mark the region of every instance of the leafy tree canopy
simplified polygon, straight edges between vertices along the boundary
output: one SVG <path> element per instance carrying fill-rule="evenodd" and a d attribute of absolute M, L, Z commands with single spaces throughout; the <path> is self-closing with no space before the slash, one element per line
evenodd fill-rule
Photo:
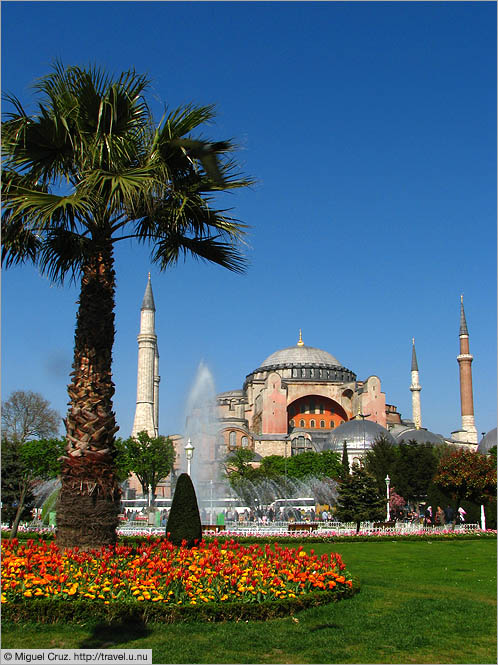
<path fill-rule="evenodd" d="M 426 497 L 428 489 L 436 471 L 438 463 L 438 455 L 431 444 L 420 444 L 413 440 L 406 443 L 401 443 L 398 448 L 398 454 L 391 468 L 391 481 L 393 488 L 408 501 L 417 502 Z"/>
<path fill-rule="evenodd" d="M 393 468 L 399 457 L 399 452 L 398 447 L 394 445 L 383 436 L 379 436 L 373 443 L 371 449 L 366 452 L 364 459 L 364 467 L 369 473 L 375 477 L 379 491 L 384 491 L 386 485 L 385 480 L 387 475 L 393 476 Z"/>
<path fill-rule="evenodd" d="M 263 458 L 259 470 L 259 477 L 274 479 L 278 477 L 286 475 L 290 478 L 302 479 L 311 476 L 319 478 L 332 478 L 336 479 L 340 477 L 342 469 L 340 457 L 337 453 L 328 450 L 319 453 L 310 451 L 287 458 L 281 456 L 273 455 Z"/>
<path fill-rule="evenodd" d="M 339 487 L 339 492 L 337 512 L 337 517 L 343 521 L 351 521 L 356 522 L 358 531 L 360 526 L 360 521 L 367 521 L 380 520 L 386 517 L 387 498 L 382 497 L 378 490 L 375 478 L 366 471 L 362 466 L 355 464 L 350 475 L 342 481 Z"/>
<path fill-rule="evenodd" d="M 497 483 L 497 471 L 496 464 L 492 457 L 464 449 L 456 449 L 441 458 L 434 479 L 434 485 L 452 496 L 456 505 L 460 503 L 463 498 L 480 503 L 485 503 L 496 495 Z"/>
<path fill-rule="evenodd" d="M 61 467 L 61 458 L 65 449 L 65 439 L 53 439 L 28 440 L 21 444 L 17 439 L 11 440 L 4 437 L 2 441 L 2 499 L 7 503 L 8 518 L 14 517 L 11 538 L 15 537 L 20 519 L 27 519 L 27 511 L 33 506 L 33 489 L 41 481 L 57 477 Z"/>
<path fill-rule="evenodd" d="M 151 437 L 144 431 L 138 433 L 136 437 L 130 437 L 125 440 L 117 440 L 116 445 L 118 451 L 117 462 L 121 477 L 125 474 L 134 473 L 141 483 L 144 495 L 148 495 L 149 487 L 154 496 L 159 482 L 167 477 L 173 466 L 175 455 L 174 445 L 170 439 L 163 436 Z"/>

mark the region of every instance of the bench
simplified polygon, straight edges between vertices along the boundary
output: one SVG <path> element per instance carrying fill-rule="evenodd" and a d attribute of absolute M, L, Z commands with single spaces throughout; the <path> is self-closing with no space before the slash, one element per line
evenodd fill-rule
<path fill-rule="evenodd" d="M 307 522 L 302 523 L 288 523 L 288 532 L 299 531 L 304 531 L 311 532 L 317 530 L 318 524 Z"/>
<path fill-rule="evenodd" d="M 373 525 L 373 529 L 378 529 L 395 528 L 396 522 L 394 521 L 390 521 L 386 522 L 375 522 Z"/>
<path fill-rule="evenodd" d="M 224 530 L 225 529 L 225 525 L 217 524 L 203 524 L 202 527 L 202 533 L 204 533 L 210 531 L 220 532 Z"/>

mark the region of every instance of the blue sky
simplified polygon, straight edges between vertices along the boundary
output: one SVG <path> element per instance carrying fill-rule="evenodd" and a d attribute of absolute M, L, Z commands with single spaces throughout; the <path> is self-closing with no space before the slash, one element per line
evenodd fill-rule
<path fill-rule="evenodd" d="M 489 2 L 236 2 L 2 2 L 2 7 L 2 89 L 15 94 L 34 111 L 32 81 L 48 72 L 56 57 L 69 65 L 95 63 L 115 73 L 132 67 L 152 78 L 151 104 L 159 120 L 165 102 L 172 108 L 188 102 L 217 104 L 217 120 L 202 133 L 215 139 L 235 138 L 242 169 L 258 181 L 251 189 L 227 195 L 222 202 L 251 227 L 247 254 L 250 264 L 246 276 L 233 275 L 220 268 L 190 261 L 162 275 L 150 264 L 147 250 L 133 245 L 122 247 L 117 256 L 116 339 L 114 350 L 115 409 L 121 436 L 129 436 L 134 416 L 139 312 L 149 269 L 152 275 L 161 366 L 160 432 L 183 432 L 185 402 L 200 360 L 209 364 L 219 391 L 241 388 L 245 377 L 275 350 L 296 344 L 300 327 L 306 344 L 328 350 L 361 379 L 378 374 L 388 403 L 396 404 L 404 417 L 411 417 L 410 371 L 411 339 L 415 337 L 420 372 L 423 426 L 446 435 L 461 426 L 457 357 L 460 293 L 464 294 L 473 363 L 475 420 L 479 433 L 496 426 L 496 4 Z M 17 389 L 40 391 L 62 415 L 66 408 L 78 288 L 53 286 L 30 266 L 2 271 L 2 397 Z"/>

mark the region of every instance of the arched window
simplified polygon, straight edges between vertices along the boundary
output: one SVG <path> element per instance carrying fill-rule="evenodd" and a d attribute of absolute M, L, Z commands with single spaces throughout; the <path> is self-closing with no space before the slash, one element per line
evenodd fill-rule
<path fill-rule="evenodd" d="M 247 448 L 248 446 L 248 438 L 247 436 L 243 436 L 241 440 L 242 449 L 243 448 Z"/>
<path fill-rule="evenodd" d="M 301 377 L 305 377 L 306 373 L 306 371 L 303 367 L 301 370 Z"/>
<path fill-rule="evenodd" d="M 290 427 L 294 427 L 295 426 L 295 422 L 294 419 L 291 419 L 289 423 Z"/>
<path fill-rule="evenodd" d="M 231 431 L 229 435 L 229 448 L 232 449 L 236 447 L 236 433 L 235 431 Z"/>
<path fill-rule="evenodd" d="M 302 419 L 301 418 L 299 425 L 301 427 L 305 427 L 305 421 Z"/>
<path fill-rule="evenodd" d="M 320 426 L 321 428 L 325 428 L 325 421 L 323 420 L 320 421 Z"/>
<path fill-rule="evenodd" d="M 333 420 L 331 420 L 330 423 L 330 428 L 334 428 L 335 426 L 335 424 Z"/>
<path fill-rule="evenodd" d="M 291 443 L 291 455 L 297 455 L 312 450 L 312 446 L 310 441 L 303 436 L 300 436 L 293 439 Z"/>
<path fill-rule="evenodd" d="M 310 421 L 310 427 L 313 428 L 315 427 L 315 421 L 316 420 L 312 419 Z"/>

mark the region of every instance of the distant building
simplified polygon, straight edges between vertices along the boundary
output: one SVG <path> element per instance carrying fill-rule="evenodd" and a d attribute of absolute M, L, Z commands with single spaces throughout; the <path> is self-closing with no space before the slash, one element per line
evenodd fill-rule
<path fill-rule="evenodd" d="M 217 395 L 214 407 L 218 423 L 214 431 L 201 438 L 207 440 L 193 444 L 203 446 L 203 481 L 213 477 L 213 468 L 229 454 L 239 448 L 253 450 L 255 462 L 269 455 L 293 456 L 306 451 L 334 450 L 341 453 L 346 440 L 350 463 L 363 456 L 380 435 L 395 444 L 412 440 L 440 445 L 446 442 L 476 449 L 477 433 L 474 421 L 471 362 L 468 328 L 461 298 L 460 323 L 460 352 L 459 356 L 462 427 L 449 437 L 434 433 L 422 427 L 421 387 L 414 339 L 412 343 L 411 371 L 412 419 L 404 420 L 394 404 L 387 403 L 379 376 L 373 375 L 361 380 L 327 351 L 304 344 L 301 331 L 296 345 L 275 351 L 246 376 L 242 388 L 223 392 Z M 138 342 L 137 403 L 132 435 L 144 430 L 156 437 L 159 431 L 159 357 L 155 327 L 155 307 L 149 275 L 142 306 Z M 175 435 L 176 458 L 174 474 L 184 470 L 183 437 Z M 171 488 L 169 479 L 159 489 L 159 494 L 168 496 Z M 137 487 L 136 479 L 129 485 Z"/>

